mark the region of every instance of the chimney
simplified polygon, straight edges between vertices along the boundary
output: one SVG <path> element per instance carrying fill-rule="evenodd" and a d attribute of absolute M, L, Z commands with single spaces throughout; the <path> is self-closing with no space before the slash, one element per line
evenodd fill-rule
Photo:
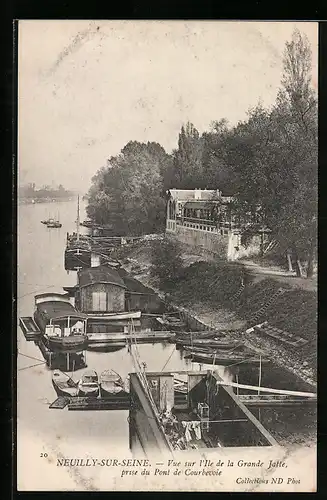
<path fill-rule="evenodd" d="M 194 198 L 198 200 L 201 199 L 201 189 L 195 189 L 194 196 Z"/>
<path fill-rule="evenodd" d="M 92 252 L 91 257 L 91 267 L 99 267 L 101 263 L 100 260 L 100 256 L 96 254 L 93 254 Z"/>

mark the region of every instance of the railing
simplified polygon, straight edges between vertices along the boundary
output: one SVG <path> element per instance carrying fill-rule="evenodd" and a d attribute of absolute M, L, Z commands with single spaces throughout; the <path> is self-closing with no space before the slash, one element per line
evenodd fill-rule
<path fill-rule="evenodd" d="M 228 235 L 231 230 L 235 233 L 238 232 L 242 229 L 245 229 L 252 224 L 248 223 L 244 223 L 240 224 L 233 221 L 231 222 L 226 221 L 220 222 L 216 222 L 208 219 L 204 219 L 178 216 L 176 220 L 172 219 L 167 219 L 166 226 L 167 231 L 175 232 L 177 226 L 203 231 L 210 232 L 222 235 Z"/>
<path fill-rule="evenodd" d="M 228 235 L 230 230 L 235 230 L 239 227 L 236 223 L 232 222 L 216 222 L 211 220 L 205 219 L 185 217 L 184 218 L 180 218 L 175 221 L 177 225 L 193 229 L 205 231 L 214 233 L 222 235 Z"/>

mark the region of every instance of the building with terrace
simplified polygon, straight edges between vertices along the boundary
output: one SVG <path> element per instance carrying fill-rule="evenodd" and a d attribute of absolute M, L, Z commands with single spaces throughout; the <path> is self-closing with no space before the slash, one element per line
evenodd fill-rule
<path fill-rule="evenodd" d="M 187 244 L 196 246 L 230 260 L 235 260 L 243 256 L 259 253 L 268 239 L 269 229 L 263 228 L 260 223 L 258 214 L 245 214 L 241 216 L 233 208 L 233 197 L 225 196 L 218 190 L 204 190 L 200 189 L 190 190 L 171 189 L 167 193 L 168 197 L 167 206 L 166 233 L 174 236 L 179 240 Z M 242 238 L 242 232 L 249 226 L 256 228 L 245 246 Z"/>

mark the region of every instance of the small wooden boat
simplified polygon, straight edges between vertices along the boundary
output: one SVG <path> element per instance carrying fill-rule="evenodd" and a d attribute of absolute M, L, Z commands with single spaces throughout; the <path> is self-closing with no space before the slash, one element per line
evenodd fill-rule
<path fill-rule="evenodd" d="M 111 370 L 107 370 L 102 372 L 100 376 L 100 391 L 101 397 L 109 397 L 119 395 L 125 395 L 126 393 L 123 381 L 119 374 Z"/>
<path fill-rule="evenodd" d="M 84 221 L 80 222 L 80 226 L 82 226 L 88 228 L 92 228 L 94 225 L 93 221 L 89 219 L 85 219 Z"/>
<path fill-rule="evenodd" d="M 47 218 L 49 219 L 41 220 L 41 222 L 42 224 L 46 225 L 52 221 L 52 219 L 51 218 Z"/>
<path fill-rule="evenodd" d="M 191 359 L 195 362 L 218 365 L 229 365 L 237 363 L 257 364 L 270 362 L 268 358 L 261 358 L 256 357 L 251 353 L 233 353 L 214 351 L 209 351 L 198 349 L 185 347 L 187 353 L 184 358 Z"/>
<path fill-rule="evenodd" d="M 100 392 L 99 382 L 97 373 L 93 370 L 89 370 L 85 372 L 78 384 L 78 396 L 91 397 L 98 397 Z"/>
<path fill-rule="evenodd" d="M 78 395 L 78 383 L 76 382 L 70 377 L 65 373 L 60 370 L 56 369 L 52 375 L 52 383 L 55 390 L 58 396 L 64 396 L 73 397 Z"/>
<path fill-rule="evenodd" d="M 142 314 L 141 311 L 128 311 L 124 312 L 120 312 L 114 313 L 115 312 L 105 313 L 88 314 L 88 319 L 93 320 L 99 319 L 114 320 L 136 319 L 140 319 Z"/>
<path fill-rule="evenodd" d="M 175 331 L 180 331 L 181 329 L 185 329 L 186 325 L 184 321 L 177 317 L 177 318 L 173 316 L 164 315 L 161 317 L 156 317 L 156 321 L 164 328 L 172 331 L 177 330 Z"/>
<path fill-rule="evenodd" d="M 196 339 L 210 339 L 214 338 L 225 339 L 227 334 L 223 331 L 209 330 L 211 331 L 188 331 L 178 332 L 176 335 L 176 339 L 179 340 L 190 340 L 191 338 Z"/>
<path fill-rule="evenodd" d="M 216 348 L 217 349 L 231 349 L 242 348 L 243 344 L 237 340 L 222 340 L 218 338 L 214 338 L 212 339 L 202 339 L 176 340 L 176 345 L 183 347 L 187 346 L 192 347 Z"/>

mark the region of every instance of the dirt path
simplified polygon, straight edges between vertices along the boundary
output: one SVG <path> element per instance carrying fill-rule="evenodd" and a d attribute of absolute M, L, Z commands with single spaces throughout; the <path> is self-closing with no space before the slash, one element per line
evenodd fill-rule
<path fill-rule="evenodd" d="M 235 263 L 235 265 L 244 265 L 250 275 L 258 277 L 257 279 L 269 277 L 281 283 L 287 284 L 293 288 L 298 288 L 303 290 L 312 291 L 317 291 L 317 278 L 308 279 L 302 278 L 297 277 L 295 272 L 289 272 L 277 267 L 278 266 L 266 267 L 262 266 L 252 261 L 248 260 L 241 260 Z"/>

